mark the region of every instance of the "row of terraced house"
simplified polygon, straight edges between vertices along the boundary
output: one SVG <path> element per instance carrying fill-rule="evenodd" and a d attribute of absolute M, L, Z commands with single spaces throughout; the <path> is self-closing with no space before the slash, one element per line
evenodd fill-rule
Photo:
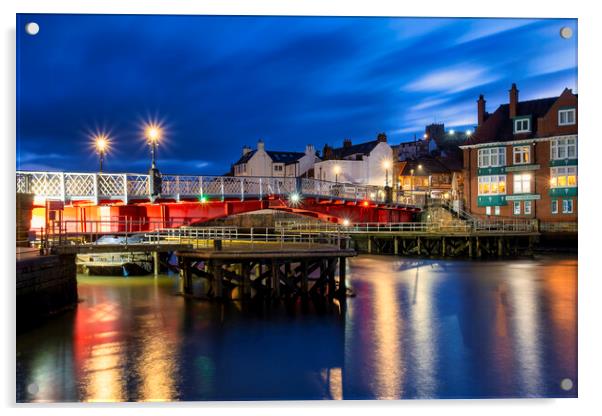
<path fill-rule="evenodd" d="M 260 140 L 255 151 L 245 146 L 241 158 L 233 165 L 232 174 L 236 176 L 304 176 L 328 181 L 375 185 L 392 187 L 393 195 L 412 196 L 418 194 L 435 198 L 446 198 L 476 217 L 536 219 L 544 223 L 576 224 L 578 211 L 577 190 L 577 134 L 578 120 L 577 95 L 567 88 L 557 97 L 520 101 L 518 88 L 514 83 L 510 89 L 508 103 L 500 105 L 493 113 L 486 112 L 486 99 L 481 95 L 477 101 L 477 126 L 465 132 L 446 131 L 443 124 L 426 125 L 424 137 L 390 146 L 384 133 L 378 134 L 375 140 L 352 144 L 351 140 L 345 139 L 341 148 L 325 145 L 321 155 L 311 144 L 306 146 L 305 152 L 268 151 Z"/>
<path fill-rule="evenodd" d="M 464 188 L 464 210 L 481 217 L 492 217 L 537 219 L 544 223 L 576 223 L 578 215 L 578 96 L 567 88 L 557 97 L 520 101 L 518 88 L 514 83 L 509 91 L 509 102 L 500 106 L 491 114 L 487 112 L 485 98 L 481 95 L 477 102 L 477 113 L 478 125 L 474 133 L 461 148 L 463 152 Z"/>

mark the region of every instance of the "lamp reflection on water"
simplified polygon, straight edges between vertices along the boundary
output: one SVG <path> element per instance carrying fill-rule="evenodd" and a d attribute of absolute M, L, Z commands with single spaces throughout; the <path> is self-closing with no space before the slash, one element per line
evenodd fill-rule
<path fill-rule="evenodd" d="M 437 337 L 434 333 L 434 321 L 432 315 L 432 310 L 434 302 L 433 295 L 433 281 L 436 277 L 432 271 L 434 267 L 422 266 L 417 266 L 415 272 L 415 277 L 413 291 L 413 300 L 410 309 L 409 308 L 412 336 L 412 359 L 417 367 L 415 385 L 419 397 L 430 398 L 436 396 L 436 376 L 435 371 L 436 360 L 435 353 Z"/>

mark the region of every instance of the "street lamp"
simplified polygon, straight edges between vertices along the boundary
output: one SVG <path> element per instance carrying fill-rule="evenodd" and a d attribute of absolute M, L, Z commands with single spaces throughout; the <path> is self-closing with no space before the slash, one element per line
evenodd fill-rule
<path fill-rule="evenodd" d="M 99 155 L 99 173 L 102 173 L 103 165 L 104 158 L 109 146 L 109 141 L 108 137 L 104 134 L 99 134 L 94 137 L 95 146 L 97 151 Z"/>
<path fill-rule="evenodd" d="M 335 174 L 335 183 L 338 183 L 338 176 L 341 171 L 341 167 L 339 165 L 335 165 L 333 168 L 333 170 Z"/>
<path fill-rule="evenodd" d="M 161 126 L 155 123 L 149 123 L 145 126 L 144 135 L 148 142 L 151 148 L 151 167 L 149 171 L 151 200 L 154 201 L 154 197 L 162 193 L 162 178 L 160 173 L 156 166 L 156 148 L 162 137 L 163 132 Z"/>
<path fill-rule="evenodd" d="M 156 147 L 159 141 L 162 137 L 162 130 L 160 126 L 156 124 L 148 124 L 145 128 L 144 134 L 148 142 L 151 147 L 151 159 L 152 163 L 151 165 L 151 169 L 156 169 Z"/>
<path fill-rule="evenodd" d="M 391 166 L 391 161 L 389 160 L 384 160 L 382 164 L 384 169 L 385 169 L 385 187 L 388 187 L 388 172 Z"/>

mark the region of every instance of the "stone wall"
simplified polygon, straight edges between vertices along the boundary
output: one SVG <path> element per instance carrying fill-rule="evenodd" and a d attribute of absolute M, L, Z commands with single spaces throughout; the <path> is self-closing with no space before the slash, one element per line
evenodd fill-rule
<path fill-rule="evenodd" d="M 75 255 L 53 255 L 33 257 L 16 261 L 16 306 L 17 328 L 21 329 L 35 324 L 54 314 L 75 306 L 78 300 L 76 273 Z"/>

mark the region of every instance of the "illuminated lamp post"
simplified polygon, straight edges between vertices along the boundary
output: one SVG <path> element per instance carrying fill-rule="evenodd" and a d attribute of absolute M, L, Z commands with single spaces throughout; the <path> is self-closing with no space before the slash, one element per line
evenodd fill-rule
<path fill-rule="evenodd" d="M 151 167 L 149 171 L 151 196 L 156 196 L 161 193 L 162 183 L 162 178 L 160 172 L 156 166 L 156 149 L 160 140 L 162 139 L 162 130 L 160 126 L 156 124 L 147 124 L 144 131 L 144 135 L 151 149 Z"/>
<path fill-rule="evenodd" d="M 335 165 L 333 168 L 333 171 L 335 175 L 335 183 L 338 183 L 338 176 L 341 171 L 341 167 L 339 165 Z"/>
<path fill-rule="evenodd" d="M 103 134 L 100 134 L 94 137 L 95 146 L 99 156 L 99 173 L 102 173 L 103 167 L 104 158 L 108 149 L 109 145 L 109 141 L 107 136 Z"/>

